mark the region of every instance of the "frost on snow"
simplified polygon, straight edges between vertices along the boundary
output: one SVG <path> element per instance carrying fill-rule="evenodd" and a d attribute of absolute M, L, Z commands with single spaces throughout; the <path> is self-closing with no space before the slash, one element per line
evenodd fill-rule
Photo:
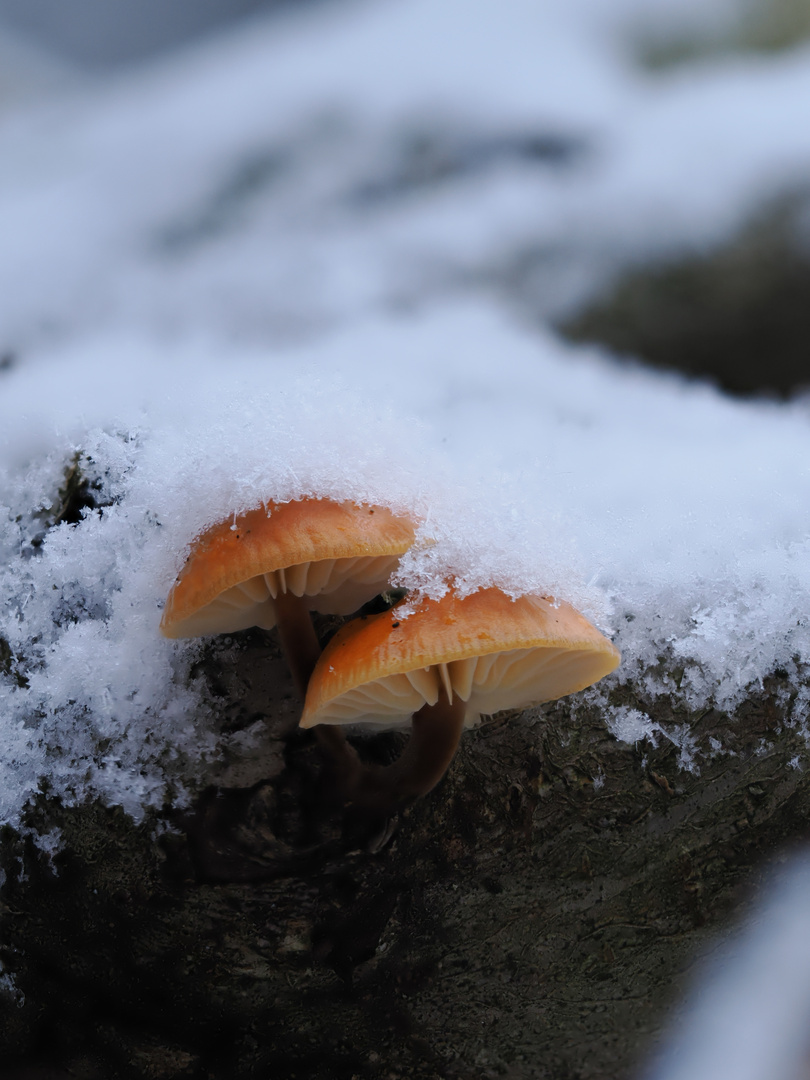
<path fill-rule="evenodd" d="M 566 345 L 540 325 L 525 327 L 491 290 L 528 251 L 538 260 L 538 317 L 575 305 L 615 263 L 727 234 L 758 201 L 806 174 L 810 158 L 803 107 L 810 89 L 810 61 L 800 52 L 772 62 L 726 64 L 650 81 L 631 65 L 622 33 L 650 6 L 629 0 L 610 7 L 582 0 L 542 14 L 535 3 L 517 3 L 510 21 L 484 2 L 391 4 L 380 0 L 252 29 L 117 81 L 96 97 L 89 90 L 7 106 L 0 114 L 0 224 L 5 256 L 0 267 L 0 392 L 0 726 L 0 819 L 12 822 L 42 785 L 69 802 L 96 793 L 137 815 L 192 786 L 222 747 L 193 674 L 199 644 L 165 642 L 157 632 L 161 605 L 190 542 L 209 523 L 253 506 L 310 494 L 377 502 L 414 513 L 421 521 L 418 543 L 399 568 L 398 583 L 430 595 L 494 583 L 514 594 L 535 590 L 574 602 L 615 639 L 624 659 L 612 681 L 632 681 L 644 695 L 730 709 L 778 668 L 798 686 L 810 652 L 810 411 L 806 403 L 740 403 L 671 375 L 651 374 L 596 349 Z M 660 729 L 639 709 L 606 709 L 606 724 L 624 741 L 671 738 L 685 768 L 700 768 L 687 732 Z M 75 459 L 94 492 L 82 515 L 58 521 L 65 471 Z M 425 53 L 425 26 L 455 42 L 452 64 L 443 50 Z M 807 694 L 798 692 L 789 721 L 809 733 Z M 659 0 L 672 19 L 683 5 Z"/>

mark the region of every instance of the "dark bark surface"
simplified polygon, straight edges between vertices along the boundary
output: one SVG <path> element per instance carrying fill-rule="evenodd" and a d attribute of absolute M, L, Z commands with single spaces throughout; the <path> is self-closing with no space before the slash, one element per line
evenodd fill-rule
<path fill-rule="evenodd" d="M 810 265 L 806 225 L 808 197 L 805 191 L 783 197 L 759 212 L 755 218 L 727 243 L 704 252 L 683 254 L 661 264 L 631 269 L 583 311 L 568 319 L 559 329 L 572 340 L 604 343 L 619 355 L 631 356 L 651 365 L 709 379 L 731 394 L 787 397 L 810 386 L 807 358 L 810 345 L 810 309 L 805 301 L 810 285 Z"/>
<path fill-rule="evenodd" d="M 617 1078 L 630 1077 L 648 1055 L 682 989 L 684 975 L 745 898 L 755 893 L 765 866 L 807 836 L 810 796 L 806 774 L 790 762 L 805 744 L 783 721 L 779 680 L 752 695 L 734 717 L 708 710 L 691 716 L 673 702 L 644 703 L 629 686 L 616 690 L 617 702 L 641 706 L 662 724 L 687 723 L 703 753 L 699 775 L 681 770 L 671 743 L 632 748 L 613 739 L 597 712 L 580 708 L 573 723 L 568 703 L 492 720 L 465 736 L 455 762 L 439 788 L 397 818 L 391 836 L 386 821 L 345 813 L 330 800 L 330 779 L 312 739 L 290 728 L 295 700 L 271 645 L 258 635 L 248 635 L 210 667 L 227 726 L 250 722 L 261 702 L 270 702 L 267 746 L 247 771 L 231 766 L 189 811 L 136 826 L 118 810 L 91 805 L 68 810 L 43 802 L 31 816 L 63 829 L 64 849 L 53 864 L 17 836 L 5 836 L 1 956 L 19 991 L 0 1003 L 0 1056 L 4 1076 L 114 1078 L 232 1077 L 315 1078 Z M 380 758 L 396 751 L 390 735 L 366 746 Z M 710 734 L 734 752 L 710 757 Z"/>

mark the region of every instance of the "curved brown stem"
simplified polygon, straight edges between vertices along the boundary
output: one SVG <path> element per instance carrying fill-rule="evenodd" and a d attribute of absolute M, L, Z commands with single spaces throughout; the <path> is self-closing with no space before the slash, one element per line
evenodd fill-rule
<path fill-rule="evenodd" d="M 281 644 L 298 691 L 303 699 L 305 695 L 309 679 L 320 655 L 321 650 L 306 601 L 290 592 L 281 592 L 274 600 L 274 605 Z"/>
<path fill-rule="evenodd" d="M 321 724 L 313 728 L 317 740 L 337 768 L 341 790 L 346 800 L 360 807 L 389 812 L 429 792 L 442 778 L 454 756 L 463 727 L 466 705 L 460 698 L 449 699 L 443 687 L 436 705 L 424 705 L 413 717 L 411 736 L 400 758 L 390 766 L 382 768 L 362 764 L 355 750 L 347 741 L 342 726 Z M 281 644 L 300 695 L 304 697 L 311 674 L 320 656 L 321 651 L 306 601 L 288 592 L 281 592 L 274 600 Z"/>
<path fill-rule="evenodd" d="M 407 746 L 398 760 L 385 768 L 364 766 L 357 775 L 348 796 L 354 804 L 372 809 L 392 811 L 429 792 L 443 777 L 456 751 L 464 724 L 466 703 L 457 696 L 450 700 L 443 688 L 435 705 L 426 705 L 415 714 L 412 721 L 412 731 Z"/>
<path fill-rule="evenodd" d="M 306 696 L 308 682 L 322 651 L 313 624 L 307 602 L 291 592 L 283 591 L 273 600 L 281 644 L 297 688 L 302 699 Z M 341 785 L 350 784 L 361 767 L 355 750 L 347 741 L 341 728 L 330 725 L 317 725 L 313 730 L 319 743 L 333 758 L 342 775 Z"/>

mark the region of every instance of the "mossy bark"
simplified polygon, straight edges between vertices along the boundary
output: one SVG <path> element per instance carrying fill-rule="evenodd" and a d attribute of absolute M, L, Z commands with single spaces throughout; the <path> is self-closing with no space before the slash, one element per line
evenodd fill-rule
<path fill-rule="evenodd" d="M 92 804 L 69 810 L 43 801 L 32 815 L 62 829 L 65 847 L 53 863 L 13 834 L 4 839 L 2 956 L 19 992 L 0 1003 L 0 1057 L 8 1076 L 102 1078 L 380 1078 L 628 1078 L 648 1055 L 680 993 L 684 975 L 775 859 L 806 836 L 810 799 L 807 775 L 790 763 L 805 746 L 781 715 L 785 687 L 777 680 L 751 696 L 733 717 L 710 711 L 692 715 L 676 702 L 644 702 L 628 686 L 617 691 L 617 701 L 641 706 L 662 724 L 687 724 L 704 755 L 699 774 L 682 771 L 670 742 L 634 748 L 612 739 L 597 711 L 565 703 L 492 721 L 467 735 L 445 781 L 397 819 L 392 836 L 383 821 L 345 813 L 330 800 L 331 782 L 312 739 L 289 728 L 293 691 L 257 636 L 234 652 L 245 723 L 274 673 L 277 684 L 261 778 L 247 785 L 209 787 L 192 811 L 136 826 L 121 811 Z M 711 757 L 708 738 L 719 735 L 729 752 Z M 371 747 L 380 755 L 390 749 L 390 736 Z M 227 681 L 227 657 L 215 678 Z"/>
<path fill-rule="evenodd" d="M 774 200 L 758 211 L 739 233 L 712 250 L 674 254 L 665 262 L 630 269 L 584 309 L 566 320 L 558 329 L 571 340 L 603 343 L 618 355 L 635 357 L 648 364 L 708 379 L 730 393 L 740 395 L 790 396 L 809 387 L 807 358 L 810 341 L 810 309 L 805 301 L 810 285 L 810 258 L 807 241 L 808 193 L 803 189 Z"/>

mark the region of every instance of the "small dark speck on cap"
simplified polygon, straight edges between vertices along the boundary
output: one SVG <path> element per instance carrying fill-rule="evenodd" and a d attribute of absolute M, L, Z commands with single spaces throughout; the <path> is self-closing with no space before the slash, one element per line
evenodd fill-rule
<path fill-rule="evenodd" d="M 400 624 L 399 621 L 396 621 L 392 623 L 392 628 L 398 628 Z"/>

